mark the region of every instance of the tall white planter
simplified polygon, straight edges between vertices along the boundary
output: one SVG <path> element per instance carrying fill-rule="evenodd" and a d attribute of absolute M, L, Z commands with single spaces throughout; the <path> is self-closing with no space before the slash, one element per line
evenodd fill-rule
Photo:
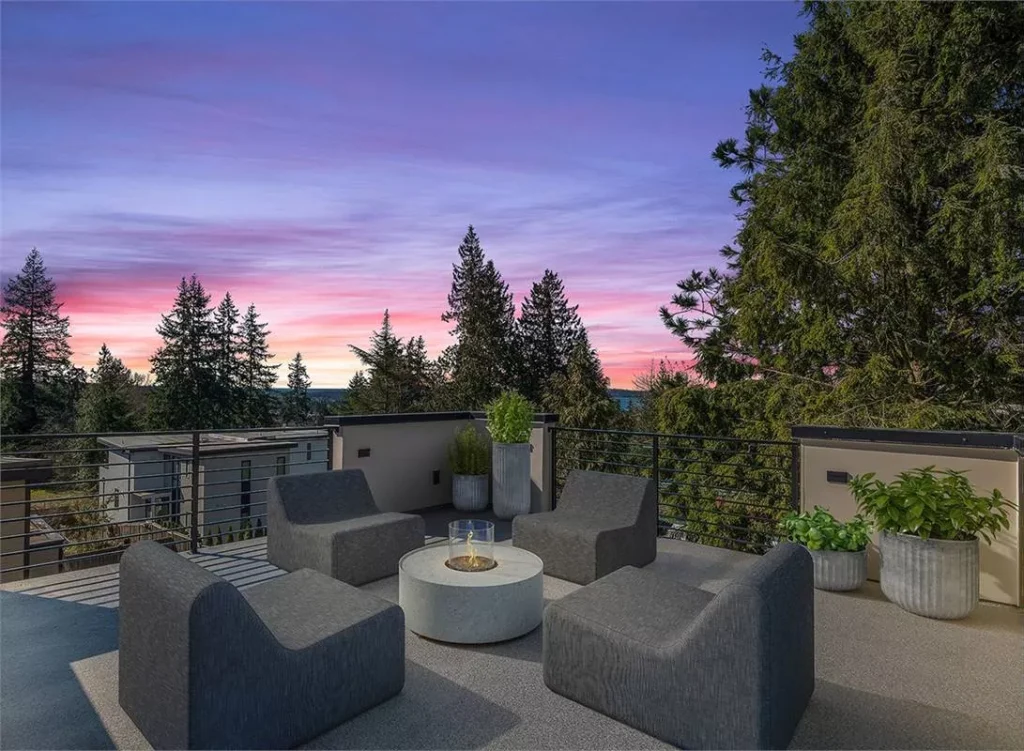
<path fill-rule="evenodd" d="M 495 443 L 493 447 L 492 468 L 493 492 L 493 507 L 495 515 L 501 519 L 511 519 L 518 515 L 529 513 L 531 508 L 530 443 L 507 444 Z"/>
<path fill-rule="evenodd" d="M 943 619 L 959 619 L 971 614 L 979 599 L 980 575 L 978 540 L 960 541 L 929 539 L 883 531 L 880 535 L 879 548 L 881 559 L 880 583 L 883 594 L 890 600 L 909 612 L 928 617 Z"/>
<path fill-rule="evenodd" d="M 481 511 L 486 509 L 488 504 L 488 493 L 489 475 L 454 475 L 452 487 L 452 501 L 454 508 L 460 511 Z"/>

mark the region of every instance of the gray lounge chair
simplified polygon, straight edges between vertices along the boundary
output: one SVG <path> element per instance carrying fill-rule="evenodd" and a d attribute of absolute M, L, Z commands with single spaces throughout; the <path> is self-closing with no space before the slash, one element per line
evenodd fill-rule
<path fill-rule="evenodd" d="M 240 591 L 226 581 L 155 542 L 145 541 L 131 545 L 120 560 L 119 703 L 154 748 L 287 748 L 309 740 L 399 693 L 404 686 L 404 615 L 399 606 L 310 570 L 302 570 Z"/>
<path fill-rule="evenodd" d="M 543 671 L 545 683 L 554 691 L 660 739 L 680 747 L 740 749 L 785 748 L 790 741 L 814 689 L 813 565 L 809 553 L 800 546 L 785 543 L 769 552 L 715 596 L 658 573 L 626 567 L 547 606 L 543 629 Z"/>
<path fill-rule="evenodd" d="M 267 483 L 267 558 L 273 564 L 288 571 L 309 568 L 356 586 L 397 574 L 399 560 L 406 552 L 424 546 L 425 528 L 423 518 L 415 514 L 383 513 L 377 508 L 362 470 L 353 469 L 273 477 Z"/>
<path fill-rule="evenodd" d="M 623 475 L 578 470 L 570 473 L 554 511 L 516 517 L 513 522 L 513 544 L 534 553 L 544 561 L 544 574 L 585 585 L 626 565 L 641 567 L 655 560 L 657 552 L 657 496 L 653 480 Z"/>

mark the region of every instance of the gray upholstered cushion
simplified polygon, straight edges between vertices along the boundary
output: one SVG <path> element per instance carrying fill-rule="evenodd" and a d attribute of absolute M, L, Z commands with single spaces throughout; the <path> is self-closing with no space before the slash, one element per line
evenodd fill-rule
<path fill-rule="evenodd" d="M 811 558 L 800 546 L 783 545 L 767 554 L 715 597 L 649 571 L 624 568 L 548 606 L 544 623 L 544 676 L 546 684 L 555 691 L 675 745 L 690 748 L 785 748 L 813 692 L 813 580 Z"/>
<path fill-rule="evenodd" d="M 288 571 L 309 568 L 357 586 L 397 573 L 398 561 L 406 553 L 425 544 L 424 520 L 418 515 L 378 511 L 363 473 L 357 469 L 274 477 L 268 481 L 268 561 Z"/>
<path fill-rule="evenodd" d="M 130 546 L 121 563 L 119 686 L 120 704 L 155 748 L 285 748 L 305 742 L 400 691 L 404 683 L 404 615 L 398 606 L 312 571 L 300 571 L 252 588 L 243 595 L 228 583 L 156 543 L 143 542 Z"/>
<path fill-rule="evenodd" d="M 556 508 L 550 512 L 516 517 L 513 522 L 513 544 L 537 554 L 544 562 L 546 574 L 581 584 L 587 584 L 623 566 L 645 566 L 656 558 L 657 538 L 657 499 L 654 484 L 650 479 L 587 471 L 571 472 Z"/>

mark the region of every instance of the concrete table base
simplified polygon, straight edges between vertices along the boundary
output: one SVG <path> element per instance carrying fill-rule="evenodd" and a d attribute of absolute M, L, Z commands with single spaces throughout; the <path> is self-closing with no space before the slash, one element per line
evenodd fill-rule
<path fill-rule="evenodd" d="M 405 613 L 406 628 L 422 636 L 444 642 L 475 644 L 499 642 L 522 636 L 540 625 L 543 613 L 543 562 L 530 552 L 509 546 L 494 546 L 494 556 L 499 564 L 493 570 L 478 572 L 459 572 L 444 566 L 448 556 L 447 543 L 414 550 L 399 561 L 399 603 Z"/>

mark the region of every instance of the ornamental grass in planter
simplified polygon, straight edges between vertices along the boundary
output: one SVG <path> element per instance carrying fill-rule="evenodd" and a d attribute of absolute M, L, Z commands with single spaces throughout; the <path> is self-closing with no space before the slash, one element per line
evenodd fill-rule
<path fill-rule="evenodd" d="M 909 612 L 932 618 L 959 619 L 971 614 L 978 601 L 980 584 L 979 537 L 990 543 L 996 533 L 1009 527 L 1007 509 L 1014 506 L 996 489 L 987 495 L 977 494 L 963 471 L 938 470 L 931 466 L 902 473 L 891 483 L 881 482 L 871 473 L 852 478 L 850 486 L 860 511 L 872 519 L 880 532 L 879 549 L 881 560 L 880 585 L 886 597 Z"/>
<path fill-rule="evenodd" d="M 487 428 L 493 443 L 492 479 L 493 483 L 493 506 L 495 515 L 502 519 L 511 519 L 518 515 L 529 513 L 531 505 L 530 453 L 531 447 L 529 442 L 533 419 L 533 410 L 526 398 L 514 391 L 504 393 L 486 406 Z"/>
<path fill-rule="evenodd" d="M 452 484 L 452 504 L 458 511 L 482 511 L 487 508 L 489 501 L 488 494 L 490 463 L 490 447 L 485 437 L 481 435 L 473 425 L 468 425 L 458 433 L 449 447 L 449 463 L 453 473 Z"/>
<path fill-rule="evenodd" d="M 814 567 L 814 586 L 818 589 L 833 591 L 847 591 L 859 589 L 867 579 L 867 546 L 870 539 L 871 530 L 866 521 L 859 515 L 845 523 L 837 521 L 828 510 L 820 506 L 815 506 L 813 512 L 792 512 L 781 520 L 781 527 L 787 534 L 790 541 L 803 545 L 811 554 Z"/>

